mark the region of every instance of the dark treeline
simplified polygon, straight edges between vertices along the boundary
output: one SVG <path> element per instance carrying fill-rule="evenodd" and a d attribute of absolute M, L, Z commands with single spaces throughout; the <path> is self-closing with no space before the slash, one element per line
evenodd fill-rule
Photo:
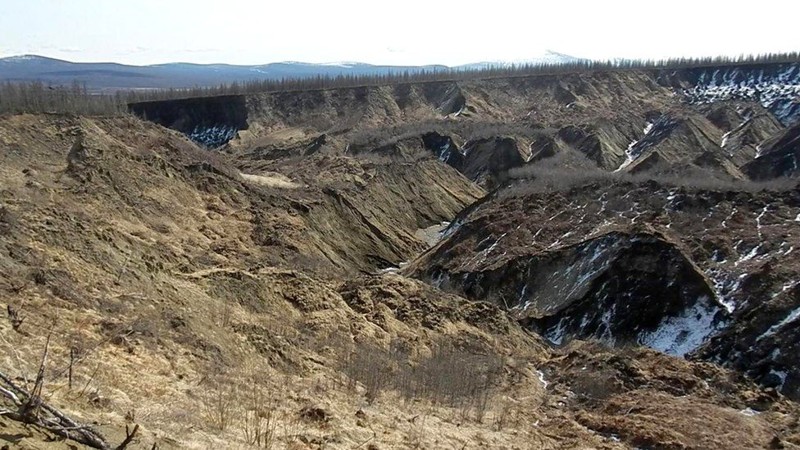
<path fill-rule="evenodd" d="M 89 93 L 85 85 L 74 83 L 70 86 L 52 86 L 39 82 L 17 83 L 7 82 L 0 85 L 0 114 L 12 113 L 67 113 L 87 115 L 114 115 L 123 113 L 127 110 L 125 93 L 120 92 L 114 95 L 94 95 Z"/>
<path fill-rule="evenodd" d="M 103 114 L 110 115 L 126 113 L 128 103 L 210 96 L 252 94 L 266 92 L 279 92 L 416 83 L 550 75 L 598 71 L 642 70 L 655 69 L 680 69 L 723 66 L 735 66 L 800 62 L 800 52 L 758 55 L 744 55 L 736 57 L 679 58 L 658 60 L 579 61 L 565 64 L 521 65 L 499 66 L 476 70 L 445 70 L 392 72 L 372 75 L 342 75 L 334 77 L 315 77 L 237 82 L 215 86 L 178 89 L 164 89 L 120 91 L 113 95 L 88 93 L 85 86 L 74 84 L 70 86 L 48 86 L 38 82 L 0 84 L 0 114 L 7 113 L 41 112 L 87 114 L 92 115 Z"/>

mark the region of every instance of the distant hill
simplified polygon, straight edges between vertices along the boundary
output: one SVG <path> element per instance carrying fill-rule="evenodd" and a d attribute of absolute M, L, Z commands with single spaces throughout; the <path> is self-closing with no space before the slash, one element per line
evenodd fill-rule
<path fill-rule="evenodd" d="M 320 64 L 297 62 L 280 62 L 261 65 L 242 65 L 175 63 L 141 66 L 137 66 L 114 63 L 78 63 L 35 55 L 25 55 L 0 58 L 0 82 L 22 82 L 39 81 L 53 85 L 69 85 L 76 81 L 87 86 L 90 91 L 109 91 L 125 89 L 175 88 L 216 85 L 238 81 L 290 78 L 333 77 L 340 75 L 369 75 L 456 69 L 473 70 L 491 67 L 508 67 L 514 64 L 556 64 L 574 62 L 582 59 L 548 51 L 543 57 L 520 61 L 506 61 L 482 62 L 453 67 L 441 65 L 403 66 L 375 65 L 356 62 L 348 62 Z"/>
<path fill-rule="evenodd" d="M 568 64 L 582 62 L 588 62 L 589 60 L 583 58 L 579 58 L 564 54 L 548 50 L 542 56 L 529 59 L 506 61 L 488 61 L 468 64 L 457 67 L 460 69 L 475 70 L 479 70 L 496 67 L 505 67 L 531 65 L 555 65 Z"/>

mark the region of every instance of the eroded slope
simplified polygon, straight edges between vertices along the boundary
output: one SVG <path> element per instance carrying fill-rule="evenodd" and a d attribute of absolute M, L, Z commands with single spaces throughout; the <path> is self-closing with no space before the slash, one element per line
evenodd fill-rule
<path fill-rule="evenodd" d="M 557 344 L 567 337 L 593 337 L 610 344 L 635 342 L 680 355 L 702 348 L 703 357 L 741 369 L 763 383 L 796 397 L 798 375 L 793 350 L 796 345 L 796 288 L 800 276 L 792 255 L 798 246 L 797 219 L 800 209 L 798 189 L 757 192 L 715 190 L 666 186 L 653 181 L 635 183 L 603 181 L 562 191 L 538 192 L 527 182 L 502 191 L 460 215 L 444 240 L 409 267 L 407 271 L 442 288 L 501 305 Z"/>

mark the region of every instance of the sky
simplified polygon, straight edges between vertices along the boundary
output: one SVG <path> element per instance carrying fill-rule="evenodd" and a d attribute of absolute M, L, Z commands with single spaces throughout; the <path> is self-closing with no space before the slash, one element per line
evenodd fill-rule
<path fill-rule="evenodd" d="M 528 1 L 486 0 L 397 0 L 389 2 L 350 0 L 319 1 L 301 0 L 258 1 L 232 0 L 0 0 L 0 57 L 34 54 L 82 62 L 111 61 L 139 65 L 172 62 L 259 64 L 280 61 L 326 62 L 355 61 L 377 64 L 438 64 L 453 65 L 484 61 L 518 61 L 538 57 L 548 50 L 590 59 L 633 58 L 655 59 L 680 56 L 706 56 L 752 54 L 800 50 L 796 21 L 800 14 L 800 0 L 721 1 L 713 0 L 671 0 L 667 2 L 608 0 L 585 1 L 571 0 Z"/>

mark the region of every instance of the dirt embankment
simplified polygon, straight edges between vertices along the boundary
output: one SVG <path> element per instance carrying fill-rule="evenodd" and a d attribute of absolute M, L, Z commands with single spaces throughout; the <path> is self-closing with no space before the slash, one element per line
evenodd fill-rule
<path fill-rule="evenodd" d="M 232 152 L 266 148 L 288 152 L 300 143 L 326 139 L 329 153 L 342 154 L 359 149 L 370 151 L 404 139 L 438 135 L 436 140 L 427 139 L 423 147 L 486 188 L 493 188 L 505 179 L 507 169 L 524 166 L 565 151 L 575 152 L 604 170 L 637 173 L 682 173 L 690 171 L 724 179 L 764 178 L 796 173 L 789 154 L 779 157 L 786 160 L 779 170 L 759 169 L 758 158 L 771 140 L 777 140 L 794 119 L 776 116 L 773 106 L 780 103 L 796 109 L 792 80 L 776 79 L 767 87 L 779 90 L 763 98 L 742 92 L 736 78 L 750 73 L 756 93 L 767 75 L 744 71 L 712 82 L 698 75 L 670 81 L 663 73 L 643 71 L 581 73 L 484 80 L 472 80 L 271 93 L 166 102 L 133 105 L 140 116 L 145 112 L 156 122 L 179 129 L 205 145 L 217 146 L 226 143 Z M 700 100 L 698 88 L 706 93 Z"/>
<path fill-rule="evenodd" d="M 48 334 L 51 340 L 43 397 L 81 422 L 96 422 L 111 442 L 121 442 L 126 421 L 141 424 L 140 445 L 164 448 L 246 447 L 256 442 L 254 427 L 273 445 L 301 448 L 407 447 L 514 448 L 525 442 L 537 448 L 586 447 L 616 449 L 644 442 L 657 446 L 720 448 L 744 442 L 756 448 L 776 440 L 786 446 L 796 441 L 796 426 L 789 423 L 794 406 L 777 397 L 759 398 L 758 390 L 743 380 L 731 381 L 729 396 L 676 387 L 702 383 L 698 375 L 654 384 L 662 375 L 648 373 L 605 394 L 618 409 L 604 410 L 582 400 L 594 381 L 583 379 L 581 386 L 558 375 L 570 354 L 555 351 L 492 304 L 467 300 L 398 275 L 354 276 L 409 257 L 425 246 L 414 231 L 453 214 L 482 193 L 457 172 L 434 158 L 419 158 L 417 145 L 403 144 L 396 154 L 355 157 L 315 154 L 279 163 L 204 152 L 178 135 L 134 119 L 82 119 L 42 116 L 3 117 L 0 132 L 3 155 L 0 218 L 0 287 L 6 300 L 24 319 L 21 325 L 0 321 L 3 370 L 24 386 L 36 370 Z M 646 414 L 620 413 L 631 402 L 652 402 L 680 417 L 703 413 L 719 419 L 718 425 L 695 428 L 699 434 L 664 434 L 671 421 L 653 425 Z M 2 419 L 3 435 L 20 448 L 45 447 L 46 433 Z M 663 369 L 671 358 L 653 353 L 633 358 Z M 591 352 L 599 365 L 618 360 L 614 350 L 607 354 Z M 283 185 L 241 178 L 243 168 Z M 712 441 L 724 422 L 747 434 L 729 433 Z M 699 366 L 682 361 L 679 374 L 693 373 Z M 64 374 L 75 354 L 72 388 Z M 745 407 L 761 414 L 739 413 Z"/>
<path fill-rule="evenodd" d="M 728 99 L 711 104 L 690 101 L 645 72 L 630 71 L 255 95 L 244 98 L 247 124 L 220 128 L 217 118 L 190 128 L 194 136 L 233 139 L 217 152 L 202 149 L 179 134 L 132 117 L 109 119 L 24 115 L 0 118 L 0 293 L 24 320 L 0 321 L 2 368 L 28 387 L 49 334 L 52 340 L 44 399 L 84 422 L 96 422 L 111 441 L 120 442 L 125 422 L 142 424 L 141 445 L 169 448 L 245 447 L 336 448 L 798 448 L 798 405 L 784 397 L 797 395 L 797 271 L 792 259 L 800 205 L 796 188 L 767 192 L 638 181 L 633 177 L 600 177 L 543 187 L 541 169 L 562 161 L 573 169 L 741 178 L 771 170 L 754 166 L 792 154 L 791 134 L 752 99 Z M 34 445 L 46 435 L 3 419 L 0 423 L 18 445 Z M 426 230 L 452 220 L 438 244 Z M 643 344 L 696 361 L 669 356 L 630 345 Z M 73 354 L 73 387 L 64 375 Z M 408 272 L 449 292 L 405 277 Z M 194 116 L 175 105 L 177 118 Z M 435 247 L 405 267 L 433 241 Z"/>
<path fill-rule="evenodd" d="M 653 181 L 636 183 L 603 181 L 562 191 L 537 191 L 536 182 L 527 181 L 492 196 L 459 216 L 445 239 L 408 267 L 407 272 L 450 291 L 504 306 L 559 345 L 570 337 L 592 337 L 617 346 L 631 341 L 678 354 L 697 350 L 702 357 L 743 371 L 759 382 L 794 397 L 798 396 L 794 332 L 798 270 L 793 258 L 794 249 L 800 246 L 795 230 L 800 207 L 797 189 L 751 192 L 668 186 Z M 673 312 L 653 310 L 679 304 Z"/>

